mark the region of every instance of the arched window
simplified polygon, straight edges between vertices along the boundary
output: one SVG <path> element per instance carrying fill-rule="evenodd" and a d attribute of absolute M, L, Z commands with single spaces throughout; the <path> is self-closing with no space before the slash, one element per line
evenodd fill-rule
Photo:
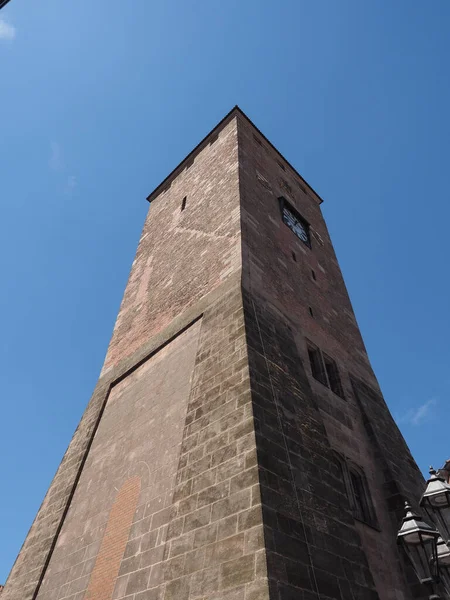
<path fill-rule="evenodd" d="M 344 456 L 336 452 L 337 457 L 341 466 L 342 474 L 351 508 L 354 518 L 365 523 L 377 528 L 378 526 L 373 504 L 371 499 L 368 485 L 366 477 L 362 468 L 355 464 Z"/>

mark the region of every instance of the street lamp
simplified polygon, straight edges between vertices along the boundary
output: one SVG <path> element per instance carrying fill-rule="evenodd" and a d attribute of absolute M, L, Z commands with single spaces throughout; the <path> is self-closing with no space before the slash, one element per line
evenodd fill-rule
<path fill-rule="evenodd" d="M 420 501 L 420 506 L 424 508 L 428 516 L 437 526 L 445 542 L 448 543 L 450 539 L 450 485 L 447 484 L 444 479 L 437 474 L 436 470 L 430 467 L 430 474 L 425 491 Z"/>
<path fill-rule="evenodd" d="M 441 537 L 439 537 L 437 543 L 437 557 L 438 563 L 439 577 L 443 584 L 446 590 L 446 591 L 450 596 L 450 549 Z"/>
<path fill-rule="evenodd" d="M 439 532 L 424 521 L 418 515 L 414 513 L 409 502 L 405 502 L 405 507 L 406 513 L 399 531 L 397 537 L 398 542 L 403 548 L 414 569 L 419 580 L 423 584 L 427 584 L 432 588 L 433 584 L 439 581 L 439 568 L 437 558 L 437 541 L 439 537 Z M 429 600 L 436 600 L 440 597 L 432 593 Z"/>

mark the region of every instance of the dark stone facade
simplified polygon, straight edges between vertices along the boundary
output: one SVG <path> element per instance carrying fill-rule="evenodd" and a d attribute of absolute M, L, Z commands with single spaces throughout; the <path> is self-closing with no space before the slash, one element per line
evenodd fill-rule
<path fill-rule="evenodd" d="M 254 296 L 246 295 L 246 327 L 258 458 L 271 598 L 278 600 L 295 597 L 301 588 L 304 598 L 378 598 L 359 536 L 355 528 L 340 471 L 327 438 L 326 432 L 292 333 L 287 323 Z"/>
<path fill-rule="evenodd" d="M 237 107 L 224 119 L 150 196 L 152 202 L 99 382 L 8 579 L 1 600 L 407 600 L 424 597 L 397 553 L 395 538 L 404 495 L 416 502 L 423 480 L 387 408 L 373 374 L 320 209 L 321 200 Z M 376 517 L 376 524 L 356 519 L 342 471 L 341 460 L 352 462 L 364 473 Z M 341 398 L 312 376 L 306 344 L 313 343 L 336 362 L 342 384 Z M 281 220 L 279 197 L 283 195 L 310 224 L 311 248 L 302 243 Z"/>

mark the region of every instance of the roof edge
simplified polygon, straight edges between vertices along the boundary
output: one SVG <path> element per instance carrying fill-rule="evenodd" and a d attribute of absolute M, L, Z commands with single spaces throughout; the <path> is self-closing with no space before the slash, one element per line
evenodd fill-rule
<path fill-rule="evenodd" d="M 301 180 L 318 200 L 319 204 L 324 201 L 309 183 L 303 178 L 297 170 L 281 153 L 251 120 L 238 105 L 235 105 L 223 118 L 193 149 L 168 175 L 146 198 L 150 204 L 171 181 L 176 176 L 183 170 L 185 164 L 191 159 L 207 145 L 209 138 L 213 136 L 226 126 L 232 119 L 235 115 L 239 115 L 245 119 L 257 132 L 263 139 L 293 171 Z"/>

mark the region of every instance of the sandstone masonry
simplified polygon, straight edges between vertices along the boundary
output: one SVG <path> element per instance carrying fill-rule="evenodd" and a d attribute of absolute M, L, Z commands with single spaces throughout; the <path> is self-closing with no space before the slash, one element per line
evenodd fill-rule
<path fill-rule="evenodd" d="M 377 600 L 409 600 L 426 597 L 396 549 L 395 536 L 405 495 L 416 502 L 424 482 L 383 399 L 368 358 L 320 208 L 321 199 L 236 106 L 148 198 L 151 204 L 98 384 L 25 541 L 3 591 L 1 600 Z M 288 203 L 308 225 L 311 245 L 306 244 L 282 221 L 282 202 Z M 319 349 L 330 370 L 325 381 L 314 374 L 310 348 Z"/>

